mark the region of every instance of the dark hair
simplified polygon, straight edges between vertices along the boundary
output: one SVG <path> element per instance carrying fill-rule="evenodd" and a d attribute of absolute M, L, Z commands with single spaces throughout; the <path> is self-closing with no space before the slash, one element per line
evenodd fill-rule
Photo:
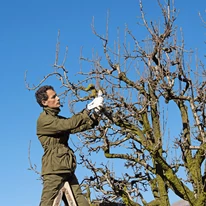
<path fill-rule="evenodd" d="M 46 85 L 41 87 L 36 91 L 35 95 L 36 99 L 36 100 L 41 107 L 45 107 L 44 106 L 42 103 L 43 99 L 45 101 L 48 99 L 47 90 L 52 89 L 50 90 L 54 90 L 54 89 L 53 87 L 49 85 Z"/>

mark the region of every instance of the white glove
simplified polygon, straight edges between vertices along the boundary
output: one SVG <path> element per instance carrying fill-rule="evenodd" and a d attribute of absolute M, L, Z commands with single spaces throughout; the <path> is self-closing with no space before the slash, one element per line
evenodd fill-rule
<path fill-rule="evenodd" d="M 97 110 L 98 112 L 101 108 L 102 106 L 103 108 L 103 102 L 104 100 L 102 96 L 99 96 L 95 98 L 92 102 L 87 105 L 87 109 L 90 110 L 95 109 L 95 112 Z"/>

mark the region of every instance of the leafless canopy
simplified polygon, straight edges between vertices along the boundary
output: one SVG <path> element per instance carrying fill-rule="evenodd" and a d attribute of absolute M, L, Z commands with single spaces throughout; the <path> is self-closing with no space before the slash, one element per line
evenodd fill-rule
<path fill-rule="evenodd" d="M 73 82 L 65 66 L 67 51 L 62 64 L 58 62 L 59 48 L 59 37 L 57 43 L 54 70 L 49 74 L 36 86 L 31 88 L 27 85 L 27 89 L 36 89 L 51 76 L 55 75 L 65 89 L 63 95 L 73 97 L 70 103 L 70 110 L 75 113 L 73 106 L 79 102 L 86 102 L 95 96 L 96 90 L 100 89 L 104 92 L 105 105 L 101 123 L 95 129 L 79 134 L 80 142 L 78 146 L 81 162 L 91 173 L 91 177 L 85 177 L 82 184 L 87 190 L 96 194 L 97 199 L 110 201 L 123 202 L 128 205 L 159 205 L 166 206 L 170 205 L 168 191 L 173 191 L 176 195 L 194 205 L 204 205 L 206 201 L 206 186 L 205 181 L 206 171 L 204 171 L 206 144 L 205 130 L 206 122 L 205 110 L 206 96 L 206 72 L 204 63 L 196 58 L 196 63 L 192 63 L 191 57 L 195 55 L 193 51 L 186 50 L 184 40 L 179 29 L 174 26 L 177 15 L 173 2 L 161 4 L 161 0 L 157 0 L 161 13 L 161 22 L 148 21 L 141 0 L 139 0 L 140 16 L 138 27 L 148 30 L 146 39 L 141 39 L 126 27 L 124 34 L 124 41 L 120 43 L 120 36 L 119 32 L 115 42 L 109 42 L 109 22 L 106 23 L 106 31 L 104 36 L 97 33 L 93 20 L 92 27 L 93 34 L 102 41 L 102 54 L 92 56 L 92 58 L 87 58 L 81 55 L 81 60 L 85 63 L 93 64 L 93 68 L 89 71 L 80 70 L 78 74 L 79 82 Z M 175 114 L 177 118 L 171 123 L 173 128 L 181 128 L 171 132 L 168 123 L 171 114 Z M 117 161 L 122 167 L 122 171 L 117 171 L 115 165 Z M 151 193 L 153 199 L 148 201 L 146 193 Z M 94 156 L 100 157 L 98 162 Z"/>

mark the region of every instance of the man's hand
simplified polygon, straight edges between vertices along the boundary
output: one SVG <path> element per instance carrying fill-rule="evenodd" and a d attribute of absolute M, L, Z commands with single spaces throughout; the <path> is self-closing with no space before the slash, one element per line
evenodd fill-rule
<path fill-rule="evenodd" d="M 95 109 L 96 112 L 101 110 L 101 107 L 103 107 L 103 102 L 104 100 L 102 96 L 99 96 L 95 98 L 92 102 L 87 105 L 87 109 L 90 110 Z"/>

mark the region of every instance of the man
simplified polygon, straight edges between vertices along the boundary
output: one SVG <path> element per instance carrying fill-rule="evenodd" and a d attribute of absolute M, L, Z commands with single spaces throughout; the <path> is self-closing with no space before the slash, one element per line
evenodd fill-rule
<path fill-rule="evenodd" d="M 72 150 L 68 145 L 69 135 L 75 133 L 84 131 L 95 127 L 98 123 L 97 116 L 95 115 L 90 115 L 90 111 L 101 107 L 103 103 L 103 98 L 99 97 L 95 98 L 83 111 L 75 115 L 70 118 L 66 118 L 58 115 L 60 111 L 60 100 L 55 91 L 53 87 L 48 85 L 40 87 L 35 94 L 38 104 L 43 107 L 43 111 L 40 115 L 37 121 L 37 135 L 41 143 L 44 150 L 44 154 L 42 158 L 42 166 L 43 188 L 40 206 L 52 206 L 55 198 L 58 192 L 65 182 L 68 181 L 70 185 L 72 190 L 78 206 L 89 206 L 88 202 L 84 197 L 81 190 L 77 179 L 74 173 L 76 168 L 76 159 L 74 154 Z M 64 196 L 63 199 L 66 205 L 68 205 Z"/>

